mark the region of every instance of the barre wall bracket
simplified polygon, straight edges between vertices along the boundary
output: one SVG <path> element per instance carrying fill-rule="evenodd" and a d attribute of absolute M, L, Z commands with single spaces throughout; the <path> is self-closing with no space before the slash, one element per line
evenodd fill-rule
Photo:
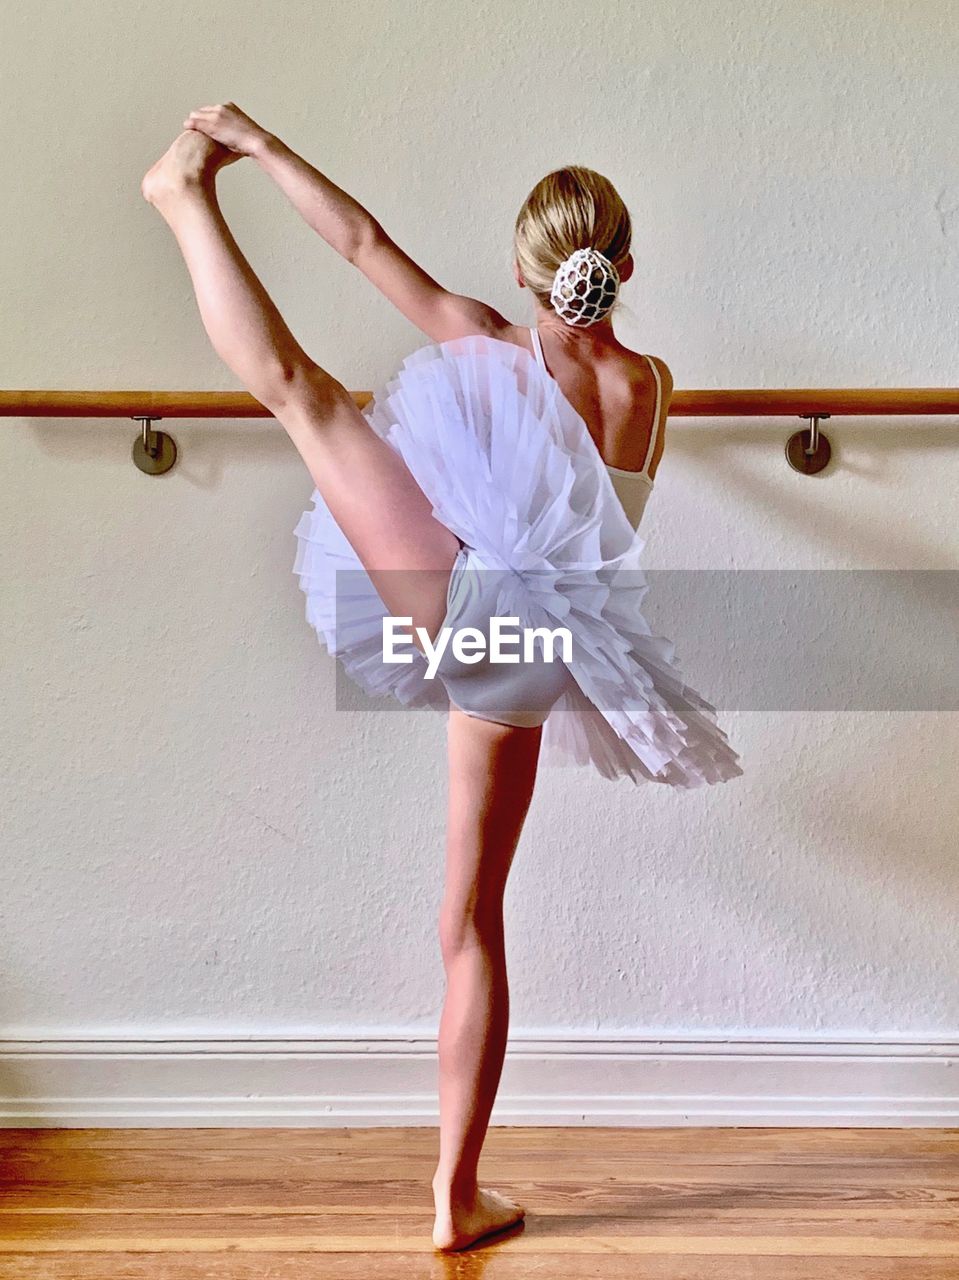
<path fill-rule="evenodd" d="M 803 419 L 812 420 L 809 430 L 801 429 L 790 436 L 786 443 L 785 451 L 788 462 L 793 469 L 803 474 L 810 475 L 820 472 L 828 465 L 831 457 L 831 447 L 829 439 L 819 429 L 819 422 L 830 417 L 828 413 L 798 415 Z"/>
<path fill-rule="evenodd" d="M 151 475 L 159 475 L 168 471 L 174 466 L 177 456 L 177 448 L 174 438 L 163 431 L 153 430 L 152 423 L 163 420 L 155 416 L 137 415 L 132 420 L 142 423 L 142 432 L 135 440 L 132 447 L 132 457 L 135 464 L 142 472 Z"/>

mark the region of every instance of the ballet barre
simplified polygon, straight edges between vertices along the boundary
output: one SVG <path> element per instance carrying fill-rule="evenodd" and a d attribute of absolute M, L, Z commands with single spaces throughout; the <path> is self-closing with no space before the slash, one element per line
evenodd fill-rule
<path fill-rule="evenodd" d="M 812 475 L 824 469 L 831 455 L 829 440 L 819 429 L 820 422 L 834 416 L 911 416 L 944 415 L 959 416 L 959 388 L 806 388 L 798 389 L 738 389 L 674 390 L 667 417 L 763 417 L 796 416 L 809 421 L 811 425 L 792 434 L 786 443 L 786 458 L 795 470 Z M 110 391 L 0 390 L 0 417 L 89 418 L 129 418 L 141 423 L 142 431 L 133 444 L 133 462 L 147 474 L 163 474 L 174 465 L 177 454 L 174 438 L 152 425 L 164 419 L 263 419 L 273 417 L 269 410 L 247 392 L 122 390 Z M 351 392 L 357 407 L 364 408 L 374 396 L 370 391 Z"/>

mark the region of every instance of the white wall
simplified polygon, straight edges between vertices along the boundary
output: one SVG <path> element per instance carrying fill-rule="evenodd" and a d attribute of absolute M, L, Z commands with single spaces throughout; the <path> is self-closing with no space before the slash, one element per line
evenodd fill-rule
<path fill-rule="evenodd" d="M 139 179 L 196 104 L 233 98 L 363 201 L 440 281 L 530 320 L 508 268 L 512 218 L 529 188 L 550 167 L 582 162 L 610 175 L 635 215 L 637 275 L 624 289 L 623 341 L 668 359 L 678 387 L 955 385 L 959 303 L 958 30 L 949 0 L 718 3 L 444 2 L 142 5 L 93 1 L 25 5 L 8 18 L 1 77 L 4 149 L 0 386 L 64 388 L 227 388 L 235 385 L 206 342 L 172 236 L 139 196 Z M 444 725 L 427 713 L 334 709 L 334 666 L 308 629 L 293 569 L 294 527 L 313 486 L 286 436 L 274 423 L 177 422 L 181 459 L 169 476 L 151 480 L 131 465 L 132 422 L 18 420 L 2 425 L 4 825 L 0 1029 L 7 1040 L 69 1036 L 431 1034 L 439 1016 L 443 974 L 433 928 L 441 891 Z M 544 772 L 507 896 L 514 1032 L 552 1036 L 767 1035 L 955 1038 L 958 1028 L 956 713 L 729 712 L 723 716 L 748 772 L 730 786 L 688 794 Z M 676 422 L 645 524 L 649 567 L 946 569 L 956 565 L 957 424 L 934 419 L 833 420 L 834 470 L 812 481 L 788 470 L 781 447 L 796 422 Z M 308 350 L 352 388 L 375 387 L 423 337 L 303 225 L 258 170 L 238 164 L 222 176 L 222 198 L 240 241 Z M 783 661 L 802 661 L 798 634 Z"/>

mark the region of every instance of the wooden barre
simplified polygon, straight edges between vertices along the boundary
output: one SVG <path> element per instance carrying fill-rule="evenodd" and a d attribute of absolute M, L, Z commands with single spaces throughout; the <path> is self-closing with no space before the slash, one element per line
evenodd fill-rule
<path fill-rule="evenodd" d="M 681 390 L 673 392 L 669 417 L 763 417 L 809 415 L 832 416 L 959 415 L 959 388 L 891 388 L 885 389 L 817 388 L 809 389 L 769 389 Z M 0 390 L 0 417 L 131 418 L 135 417 L 212 419 L 271 418 L 271 412 L 246 392 L 173 391 L 133 390 L 104 391 Z M 364 407 L 372 398 L 372 391 L 351 392 L 358 407 Z"/>

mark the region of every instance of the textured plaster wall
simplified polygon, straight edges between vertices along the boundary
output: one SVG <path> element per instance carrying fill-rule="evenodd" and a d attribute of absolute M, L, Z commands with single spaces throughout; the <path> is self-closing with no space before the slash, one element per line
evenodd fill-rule
<path fill-rule="evenodd" d="M 519 321 L 531 318 L 508 270 L 511 221 L 528 188 L 549 168 L 575 161 L 603 170 L 618 184 L 635 217 L 637 273 L 625 288 L 621 338 L 670 361 L 677 386 L 955 385 L 959 303 L 959 167 L 956 159 L 959 29 L 949 0 L 702 3 L 698 0 L 368 3 L 40 3 L 6 15 L 0 102 L 5 117 L 0 382 L 4 387 L 234 387 L 204 338 L 174 242 L 138 193 L 139 178 L 196 104 L 234 98 L 368 205 L 409 252 L 450 288 L 484 297 Z M 443 986 L 434 928 L 442 877 L 444 723 L 430 715 L 334 706 L 334 663 L 317 648 L 292 571 L 295 525 L 313 486 L 287 438 L 273 423 L 176 423 L 181 461 L 164 479 L 147 479 L 131 465 L 132 422 L 16 420 L 0 428 L 3 635 L 0 1022 L 6 1035 L 83 1032 L 288 1032 L 435 1027 Z M 748 774 L 728 787 L 688 794 L 544 773 L 510 884 L 507 905 L 515 1030 L 701 1030 L 955 1034 L 958 1024 L 956 713 L 724 712 Z M 650 568 L 954 568 L 959 438 L 954 420 L 833 421 L 836 468 L 815 481 L 791 473 L 781 451 L 792 422 L 676 422 L 644 526 Z M 222 199 L 242 244 L 308 350 L 352 388 L 375 387 L 423 337 L 304 227 L 259 171 L 242 164 L 223 175 Z M 783 662 L 802 662 L 802 634 L 783 644 Z M 917 625 L 891 594 L 888 609 Z"/>

